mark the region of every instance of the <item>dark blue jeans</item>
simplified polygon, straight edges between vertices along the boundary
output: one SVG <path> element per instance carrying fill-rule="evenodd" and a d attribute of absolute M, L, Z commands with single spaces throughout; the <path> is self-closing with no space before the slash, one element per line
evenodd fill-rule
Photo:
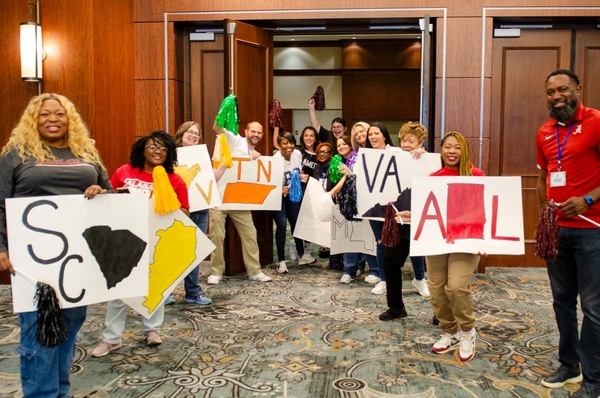
<path fill-rule="evenodd" d="M 376 247 L 377 269 L 370 266 L 369 274 L 379 277 L 383 281 L 385 281 L 385 275 L 383 263 L 383 256 L 384 246 L 381 244 L 382 234 L 384 222 L 382 221 L 369 220 L 370 225 L 374 235 L 377 243 Z"/>
<path fill-rule="evenodd" d="M 289 221 L 292 233 L 293 234 L 300 209 L 301 203 L 295 203 L 290 200 L 288 195 L 287 197 L 282 197 L 281 210 L 272 212 L 273 218 L 276 225 L 276 229 L 275 236 L 277 252 L 279 262 L 285 260 L 285 246 L 287 221 Z M 294 238 L 297 252 L 299 257 L 302 257 L 304 253 L 304 245 L 301 239 Z"/>
<path fill-rule="evenodd" d="M 202 290 L 199 281 L 199 264 L 186 276 L 184 280 L 185 294 L 185 299 L 193 299 L 197 297 L 202 294 Z M 194 212 L 190 213 L 190 217 L 202 232 L 206 234 L 208 229 L 208 224 L 209 214 L 208 210 L 201 210 Z"/>
<path fill-rule="evenodd" d="M 64 309 L 62 311 L 67 323 L 68 336 L 66 341 L 55 347 L 50 348 L 40 346 L 36 337 L 37 325 L 37 311 L 20 313 L 19 318 L 21 331 L 20 342 L 17 351 L 20 356 L 20 368 L 22 388 L 24 397 L 70 397 L 70 387 L 69 372 L 72 364 L 77 334 L 85 320 L 87 307 L 79 307 Z"/>
<path fill-rule="evenodd" d="M 559 227 L 559 251 L 557 259 L 552 262 L 546 262 L 553 296 L 553 306 L 560 335 L 559 346 L 559 360 L 561 364 L 570 367 L 578 366 L 581 361 L 585 381 L 591 384 L 600 385 L 600 228 L 573 228 Z M 578 330 L 577 311 L 577 298 L 579 294 L 582 311 L 584 316 L 580 335 Z"/>
<path fill-rule="evenodd" d="M 378 267 L 377 263 L 377 259 L 375 256 L 362 253 L 344 253 L 344 274 L 348 274 L 353 278 L 355 278 L 360 265 L 364 264 L 365 259 L 369 265 L 369 269 L 376 268 Z"/>

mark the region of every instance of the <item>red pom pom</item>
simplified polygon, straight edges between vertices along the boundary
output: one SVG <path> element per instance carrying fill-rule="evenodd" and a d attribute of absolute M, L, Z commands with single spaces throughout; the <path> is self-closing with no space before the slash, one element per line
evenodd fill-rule
<path fill-rule="evenodd" d="M 314 99 L 315 105 L 315 110 L 320 111 L 324 110 L 325 108 L 325 101 L 324 90 L 322 86 L 318 86 L 315 93 L 312 98 Z"/>
<path fill-rule="evenodd" d="M 399 228 L 395 218 L 396 213 L 391 202 L 387 206 L 386 210 L 381 242 L 383 246 L 390 247 L 394 247 L 399 245 L 400 243 Z"/>
<path fill-rule="evenodd" d="M 283 128 L 283 112 L 279 100 L 274 99 L 270 106 L 269 115 L 269 125 L 274 128 L 276 127 Z"/>
<path fill-rule="evenodd" d="M 554 261 L 558 254 L 559 239 L 557 217 L 556 211 L 557 207 L 554 201 L 550 200 L 544 204 L 542 211 L 540 215 L 540 219 L 534 235 L 535 241 L 535 255 L 547 261 Z"/>

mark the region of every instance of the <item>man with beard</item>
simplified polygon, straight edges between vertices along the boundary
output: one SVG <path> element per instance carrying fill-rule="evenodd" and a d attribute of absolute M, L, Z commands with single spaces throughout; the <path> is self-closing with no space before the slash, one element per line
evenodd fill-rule
<path fill-rule="evenodd" d="M 578 383 L 583 379 L 581 387 L 572 397 L 600 397 L 600 228 L 590 222 L 600 223 L 600 204 L 596 204 L 600 197 L 600 111 L 585 107 L 579 100 L 581 89 L 579 78 L 572 71 L 559 69 L 551 73 L 545 81 L 546 95 L 550 118 L 537 132 L 537 164 L 540 171 L 536 186 L 540 206 L 550 199 L 558 204 L 559 247 L 557 259 L 546 263 L 552 291 L 554 311 L 560 335 L 559 344 L 559 356 L 560 368 L 543 379 L 541 385 L 550 388 L 559 388 L 568 383 Z M 582 311 L 584 316 L 580 335 L 578 330 L 577 307 L 577 296 L 580 295 Z"/>
<path fill-rule="evenodd" d="M 243 261 L 250 281 L 268 282 L 273 279 L 262 272 L 259 257 L 258 239 L 251 212 L 247 210 L 225 210 L 217 208 L 209 209 L 210 224 L 209 235 L 211 240 L 216 247 L 211 260 L 211 274 L 208 278 L 207 283 L 213 285 L 220 284 L 225 268 L 225 260 L 223 246 L 226 233 L 226 222 L 227 216 L 231 219 L 239 235 L 241 241 Z M 215 122 L 213 128 L 218 133 L 225 133 L 230 148 L 232 157 L 245 157 L 255 160 L 261 155 L 255 148 L 263 136 L 263 127 L 258 121 L 248 123 L 244 137 L 232 133 L 224 129 L 218 129 Z M 215 176 L 218 181 L 226 168 L 222 164 L 219 169 L 215 169 Z"/>

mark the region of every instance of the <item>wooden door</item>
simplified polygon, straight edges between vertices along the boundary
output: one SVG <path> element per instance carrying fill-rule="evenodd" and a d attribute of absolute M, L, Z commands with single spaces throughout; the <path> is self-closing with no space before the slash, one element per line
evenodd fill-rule
<path fill-rule="evenodd" d="M 257 150 L 264 155 L 271 155 L 273 150 L 272 137 L 269 131 L 268 118 L 269 105 L 273 97 L 272 83 L 273 79 L 273 42 L 271 33 L 251 25 L 231 20 L 225 20 L 225 85 L 224 96 L 233 91 L 237 98 L 240 121 L 240 134 L 242 134 L 247 124 L 255 120 L 262 124 L 264 133 L 263 139 L 258 143 Z M 258 211 L 253 213 L 254 224 L 257 230 L 261 264 L 266 265 L 273 262 L 273 220 L 268 212 Z M 227 241 L 229 246 L 226 273 L 233 274 L 245 271 L 241 251 L 241 243 L 232 223 L 228 222 L 228 237 Z"/>
<path fill-rule="evenodd" d="M 192 120 L 198 122 L 202 129 L 203 143 L 207 145 L 209 153 L 213 153 L 216 136 L 212 128 L 216 116 L 223 97 L 223 87 L 225 83 L 224 72 L 224 34 L 217 33 L 214 41 L 206 41 L 190 42 L 189 67 L 189 85 L 190 93 L 185 97 L 190 99 L 186 106 L 187 120 Z"/>
<path fill-rule="evenodd" d="M 546 265 L 542 260 L 534 256 L 534 234 L 538 219 L 538 206 L 535 186 L 538 174 L 536 163 L 536 134 L 538 129 L 548 118 L 548 110 L 546 105 L 544 84 L 546 76 L 557 68 L 569 68 L 570 62 L 572 34 L 570 30 L 546 30 L 542 31 L 522 31 L 520 38 L 495 38 L 493 42 L 492 88 L 490 158 L 490 175 L 522 176 L 522 198 L 523 202 L 526 252 L 523 256 L 488 256 L 485 266 L 517 266 L 528 267 Z"/>
<path fill-rule="evenodd" d="M 600 31 L 596 30 L 579 30 L 575 31 L 576 47 L 574 71 L 579 77 L 583 86 L 581 99 L 584 105 L 596 109 L 600 109 L 600 80 Z"/>

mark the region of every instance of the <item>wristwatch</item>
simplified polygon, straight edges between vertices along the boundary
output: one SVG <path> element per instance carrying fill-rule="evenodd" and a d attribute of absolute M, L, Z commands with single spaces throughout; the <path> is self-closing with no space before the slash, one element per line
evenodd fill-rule
<path fill-rule="evenodd" d="M 589 207 L 590 207 L 595 203 L 591 195 L 587 194 L 589 195 L 585 195 L 584 198 L 585 201 L 588 206 Z"/>

